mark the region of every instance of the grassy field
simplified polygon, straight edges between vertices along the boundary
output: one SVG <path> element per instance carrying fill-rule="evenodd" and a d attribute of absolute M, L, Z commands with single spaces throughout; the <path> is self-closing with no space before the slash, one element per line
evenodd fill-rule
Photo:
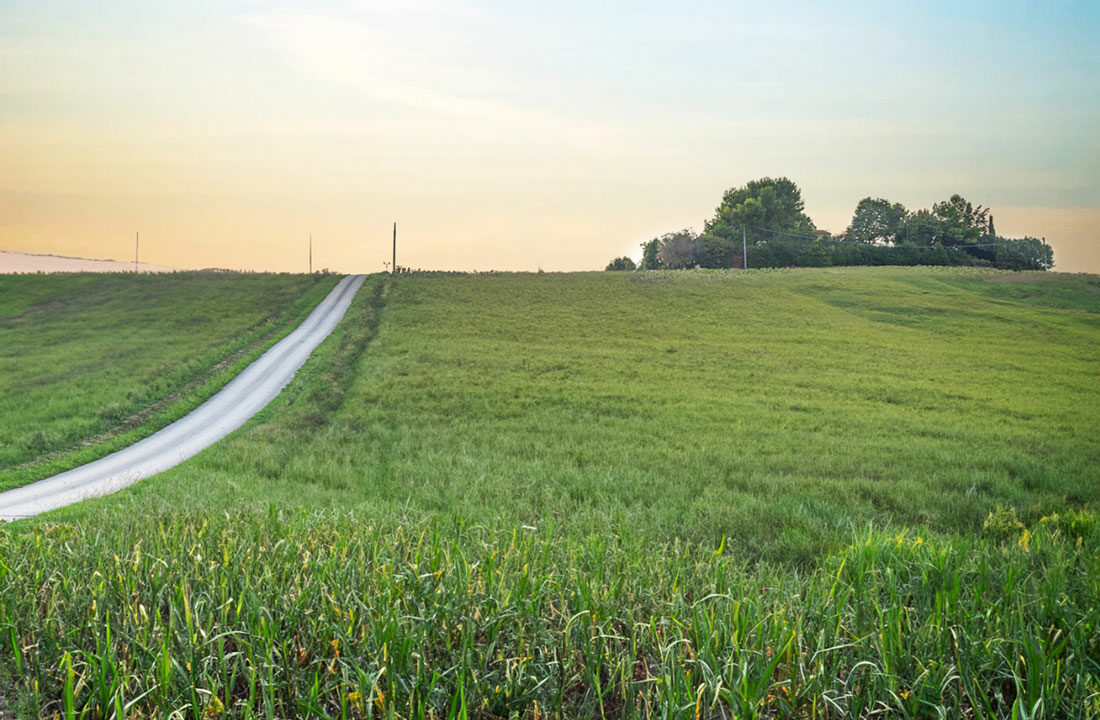
<path fill-rule="evenodd" d="M 31 714 L 281 717 L 308 714 L 332 717 L 1096 717 L 1100 712 L 1100 531 L 1093 509 L 1100 492 L 1100 278 L 935 269 L 849 268 L 830 270 L 549 275 L 426 275 L 370 279 L 343 323 L 279 399 L 244 429 L 179 467 L 124 491 L 0 531 L 0 662 L 14 681 L 8 707 Z"/>
<path fill-rule="evenodd" d="M 271 275 L 223 273 L 179 273 L 151 276 L 122 274 L 0 275 L 0 451 L 0 490 L 18 486 L 75 466 L 130 444 L 180 417 L 216 391 L 271 344 L 295 326 L 336 282 L 335 276 Z"/>

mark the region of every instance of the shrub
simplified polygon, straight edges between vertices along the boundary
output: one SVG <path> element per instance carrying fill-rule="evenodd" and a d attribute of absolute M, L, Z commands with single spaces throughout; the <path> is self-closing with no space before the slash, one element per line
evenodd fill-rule
<path fill-rule="evenodd" d="M 626 256 L 622 256 L 614 259 L 606 266 L 605 271 L 632 271 L 638 268 L 631 258 Z"/>

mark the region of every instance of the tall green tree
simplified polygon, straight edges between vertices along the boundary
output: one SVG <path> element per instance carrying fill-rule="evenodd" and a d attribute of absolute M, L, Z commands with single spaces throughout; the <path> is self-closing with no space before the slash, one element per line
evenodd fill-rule
<path fill-rule="evenodd" d="M 845 233 L 846 238 L 852 242 L 875 243 L 893 243 L 904 241 L 905 222 L 907 215 L 905 207 L 899 203 L 892 203 L 886 199 L 866 197 L 857 204 L 851 223 Z"/>
<path fill-rule="evenodd" d="M 741 240 L 742 227 L 748 229 L 750 238 L 755 241 L 768 239 L 769 233 L 759 233 L 757 229 L 809 234 L 815 229 L 814 224 L 804 212 L 804 204 L 799 187 L 787 177 L 775 178 L 765 177 L 726 191 L 713 217 L 705 225 L 703 233 L 735 241 Z"/>
<path fill-rule="evenodd" d="M 659 256 L 659 252 L 661 241 L 661 237 L 657 237 L 641 244 L 643 251 L 642 258 L 638 269 L 645 270 L 655 270 L 661 268 L 661 262 Z"/>
<path fill-rule="evenodd" d="M 933 204 L 932 213 L 942 224 L 940 242 L 946 245 L 961 245 L 977 243 L 988 228 L 989 209 L 973 205 L 959 194 L 954 194 L 946 201 Z"/>
<path fill-rule="evenodd" d="M 921 209 L 908 215 L 904 221 L 903 238 L 906 243 L 918 245 L 930 245 L 941 243 L 944 235 L 943 228 L 943 222 L 930 211 L 926 209 Z"/>

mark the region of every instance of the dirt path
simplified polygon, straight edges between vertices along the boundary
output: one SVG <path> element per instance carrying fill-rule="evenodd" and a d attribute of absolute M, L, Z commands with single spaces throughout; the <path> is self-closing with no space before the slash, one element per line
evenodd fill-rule
<path fill-rule="evenodd" d="M 242 425 L 278 395 L 313 351 L 332 331 L 342 318 L 364 281 L 366 276 L 346 276 L 297 328 L 250 365 L 219 392 L 189 414 L 154 434 L 124 449 L 93 462 L 24 487 L 0 493 L 0 520 L 10 520 L 28 517 L 91 497 L 109 494 L 174 466 L 211 445 Z"/>

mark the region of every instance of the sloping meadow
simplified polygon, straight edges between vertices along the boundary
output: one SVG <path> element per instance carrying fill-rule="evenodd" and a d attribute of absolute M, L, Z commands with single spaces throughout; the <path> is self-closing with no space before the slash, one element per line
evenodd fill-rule
<path fill-rule="evenodd" d="M 1090 717 L 1100 713 L 1100 534 L 1091 508 L 1098 496 L 1100 315 L 1093 287 L 1077 278 L 952 270 L 864 269 L 551 275 L 417 275 L 369 281 L 345 320 L 278 401 L 226 442 L 115 497 L 88 502 L 0 531 L 0 661 L 15 688 L 0 703 L 27 715 L 234 717 Z"/>
<path fill-rule="evenodd" d="M 111 274 L 0 275 L 0 490 L 20 486 L 90 461 L 139 440 L 184 415 L 223 386 L 278 339 L 293 329 L 334 286 L 336 276 L 207 272 L 182 272 L 157 275 Z"/>

